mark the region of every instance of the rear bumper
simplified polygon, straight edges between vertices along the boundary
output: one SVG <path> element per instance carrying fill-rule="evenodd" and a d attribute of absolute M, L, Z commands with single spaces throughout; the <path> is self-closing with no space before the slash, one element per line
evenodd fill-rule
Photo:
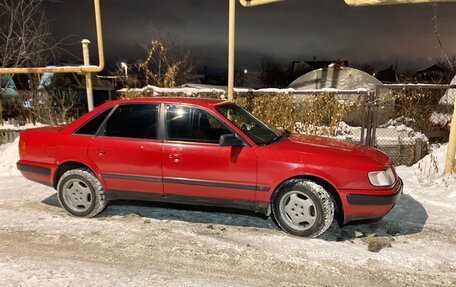
<path fill-rule="evenodd" d="M 386 215 L 395 205 L 399 200 L 403 191 L 403 183 L 400 178 L 392 188 L 384 190 L 364 190 L 360 191 L 352 190 L 348 190 L 342 191 L 341 201 L 342 200 L 344 211 L 344 224 L 354 221 L 371 220 L 375 220 L 380 219 Z"/>
<path fill-rule="evenodd" d="M 24 177 L 32 181 L 40 183 L 48 186 L 53 187 L 52 180 L 53 173 L 55 169 L 53 165 L 39 163 L 19 160 L 16 165 L 18 169 Z"/>

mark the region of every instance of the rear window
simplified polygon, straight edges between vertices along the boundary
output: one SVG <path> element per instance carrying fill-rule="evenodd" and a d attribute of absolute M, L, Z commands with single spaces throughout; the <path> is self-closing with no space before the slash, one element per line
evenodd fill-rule
<path fill-rule="evenodd" d="M 155 104 L 129 104 L 127 105 L 120 105 L 112 114 L 107 121 L 104 131 L 104 135 L 110 137 L 136 138 L 139 139 L 158 139 L 158 123 L 159 105 Z"/>
<path fill-rule="evenodd" d="M 109 108 L 96 116 L 81 127 L 76 133 L 77 134 L 90 135 L 95 135 L 97 132 L 99 128 L 105 119 L 109 114 L 113 108 Z"/>

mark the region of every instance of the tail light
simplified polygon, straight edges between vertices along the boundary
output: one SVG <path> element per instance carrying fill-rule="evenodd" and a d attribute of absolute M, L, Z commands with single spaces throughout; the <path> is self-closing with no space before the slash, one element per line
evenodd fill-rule
<path fill-rule="evenodd" d="M 24 140 L 20 139 L 19 144 L 19 154 L 21 158 L 25 156 L 26 154 L 26 144 Z"/>

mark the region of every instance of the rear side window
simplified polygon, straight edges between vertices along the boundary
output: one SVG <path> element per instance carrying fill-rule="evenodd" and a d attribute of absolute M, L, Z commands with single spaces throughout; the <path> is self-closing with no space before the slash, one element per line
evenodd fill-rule
<path fill-rule="evenodd" d="M 136 138 L 141 139 L 157 139 L 158 123 L 159 105 L 155 104 L 130 104 L 128 105 L 120 105 L 112 114 L 106 123 L 104 130 L 104 135 L 110 137 Z"/>
<path fill-rule="evenodd" d="M 215 117 L 201 109 L 175 105 L 167 105 L 167 112 L 166 120 L 167 130 L 167 136 L 168 140 L 177 141 L 197 142 L 208 143 L 219 143 L 220 136 L 226 134 L 232 134 L 232 132 L 223 126 Z"/>
<path fill-rule="evenodd" d="M 111 112 L 112 108 L 109 108 L 96 116 L 81 127 L 76 133 L 77 134 L 90 135 L 95 135 L 98 130 L 100 126 L 108 115 Z"/>

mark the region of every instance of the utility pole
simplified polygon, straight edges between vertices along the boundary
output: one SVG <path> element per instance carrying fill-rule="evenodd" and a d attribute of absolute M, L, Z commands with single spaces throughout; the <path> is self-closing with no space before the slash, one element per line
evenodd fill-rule
<path fill-rule="evenodd" d="M 93 92 L 92 77 L 92 73 L 88 72 L 86 74 L 85 72 L 86 86 L 87 100 L 88 104 L 88 108 L 89 112 L 93 110 L 94 109 Z M 83 55 L 84 65 L 86 66 L 90 66 L 90 58 L 89 49 L 90 41 L 86 39 L 84 39 L 83 41 L 82 39 Z"/>
<path fill-rule="evenodd" d="M 445 170 L 445 174 L 455 173 L 456 171 L 456 117 L 456 99 L 454 99 L 454 103 L 453 104 L 454 108 L 451 123 L 450 129 L 450 133 L 448 147 L 446 159 Z"/>
<path fill-rule="evenodd" d="M 235 26 L 236 0 L 229 0 L 229 44 L 228 67 L 228 100 L 233 102 L 234 98 L 234 94 L 235 68 Z"/>
<path fill-rule="evenodd" d="M 236 0 L 229 0 L 229 45 L 228 68 L 228 100 L 233 102 L 234 98 L 234 93 L 235 71 L 235 29 L 236 7 Z M 251 7 L 273 3 L 282 1 L 284 0 L 239 0 L 242 6 L 247 7 Z"/>

